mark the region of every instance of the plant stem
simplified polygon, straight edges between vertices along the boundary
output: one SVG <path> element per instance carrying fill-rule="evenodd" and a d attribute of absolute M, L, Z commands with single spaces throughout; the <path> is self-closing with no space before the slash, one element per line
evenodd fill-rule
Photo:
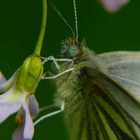
<path fill-rule="evenodd" d="M 43 41 L 45 33 L 46 28 L 47 16 L 47 0 L 43 0 L 43 14 L 41 28 L 39 36 L 37 42 L 35 49 L 34 54 L 40 56 L 41 51 L 43 43 Z"/>

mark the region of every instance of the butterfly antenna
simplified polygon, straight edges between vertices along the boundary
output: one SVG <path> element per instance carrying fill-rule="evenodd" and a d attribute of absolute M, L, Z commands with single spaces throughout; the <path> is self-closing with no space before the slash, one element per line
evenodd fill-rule
<path fill-rule="evenodd" d="M 56 7 L 53 3 L 49 0 L 49 2 L 54 10 L 55 10 L 58 15 L 68 27 L 69 28 L 71 32 L 73 37 L 75 38 L 75 33 L 71 26 L 70 25 L 64 17 Z"/>
<path fill-rule="evenodd" d="M 76 36 L 76 41 L 78 41 L 78 22 L 77 13 L 76 0 L 73 0 L 74 13 L 75 21 L 75 27 L 76 35 L 75 38 Z"/>

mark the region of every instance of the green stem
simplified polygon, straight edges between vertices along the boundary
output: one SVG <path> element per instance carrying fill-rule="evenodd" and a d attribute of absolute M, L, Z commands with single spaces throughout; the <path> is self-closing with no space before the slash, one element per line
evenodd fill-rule
<path fill-rule="evenodd" d="M 40 56 L 41 51 L 44 37 L 46 28 L 47 16 L 47 0 L 43 0 L 43 12 L 42 23 L 40 32 L 37 43 L 35 49 L 34 53 L 35 55 L 39 55 Z"/>

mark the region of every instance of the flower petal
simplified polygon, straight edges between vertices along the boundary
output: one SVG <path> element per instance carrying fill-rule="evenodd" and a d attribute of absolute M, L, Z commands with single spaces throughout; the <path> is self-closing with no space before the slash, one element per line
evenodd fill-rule
<path fill-rule="evenodd" d="M 1 82 L 0 85 L 0 92 L 5 92 L 6 91 L 12 86 L 16 79 L 19 73 L 19 68 L 12 76 L 9 80 Z M 2 77 L 1 76 L 1 78 L 2 78 Z"/>
<path fill-rule="evenodd" d="M 4 76 L 0 70 L 0 84 L 1 84 L 6 81 L 6 80 Z"/>
<path fill-rule="evenodd" d="M 25 98 L 22 93 L 19 93 L 12 88 L 13 89 L 11 89 L 7 92 L 4 94 L 0 95 L 0 123 L 1 123 L 8 117 L 19 110 L 20 106 L 21 108 L 23 98 Z"/>
<path fill-rule="evenodd" d="M 39 110 L 39 105 L 34 95 L 31 95 L 29 98 L 29 109 L 32 117 L 34 117 L 38 114 Z"/>
<path fill-rule="evenodd" d="M 24 139 L 32 139 L 34 132 L 34 127 L 30 112 L 29 113 L 29 109 L 26 103 L 25 105 L 24 103 L 23 108 L 25 112 L 25 121 L 24 134 L 23 133 Z"/>
<path fill-rule="evenodd" d="M 110 12 L 114 12 L 118 10 L 123 6 L 129 2 L 129 0 L 99 0 L 106 10 Z"/>
<path fill-rule="evenodd" d="M 24 140 L 23 137 L 24 126 L 21 126 L 17 128 L 13 134 L 12 139 L 13 140 Z"/>
<path fill-rule="evenodd" d="M 27 99 L 23 104 L 23 112 L 22 110 L 23 123 L 24 124 L 20 125 L 19 126 L 15 131 L 12 137 L 13 140 L 32 140 L 32 139 L 34 132 L 34 128 L 32 119 L 31 115 L 29 111 L 29 99 Z"/>

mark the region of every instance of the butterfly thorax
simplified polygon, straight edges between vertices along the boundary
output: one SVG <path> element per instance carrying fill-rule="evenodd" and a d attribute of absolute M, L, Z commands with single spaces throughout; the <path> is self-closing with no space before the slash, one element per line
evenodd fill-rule
<path fill-rule="evenodd" d="M 56 85 L 58 93 L 57 101 L 58 99 L 61 103 L 62 100 L 66 100 L 66 108 L 75 108 L 75 102 L 78 102 L 78 106 L 80 104 L 80 100 L 82 100 L 82 98 L 85 98 L 87 92 L 84 85 L 88 85 L 89 88 L 88 89 L 89 90 L 94 88 L 92 86 L 90 89 L 91 83 L 90 85 L 91 81 L 85 76 L 85 73 L 81 70 L 85 67 L 91 67 L 96 70 L 101 69 L 102 69 L 101 67 L 103 66 L 100 62 L 96 56 L 93 51 L 90 50 L 86 47 L 84 39 L 82 42 L 77 42 L 75 39 L 71 38 L 66 39 L 68 40 L 63 41 L 61 51 L 61 56 L 64 58 L 68 58 L 73 60 L 74 62 L 73 66 L 71 66 L 75 69 L 73 71 L 64 75 L 60 77 L 56 80 Z M 68 69 L 69 65 L 69 63 L 64 63 L 66 64 L 61 65 L 61 71 Z M 85 92 L 83 92 L 84 90 L 85 90 Z M 90 93 L 89 91 L 88 93 Z"/>

